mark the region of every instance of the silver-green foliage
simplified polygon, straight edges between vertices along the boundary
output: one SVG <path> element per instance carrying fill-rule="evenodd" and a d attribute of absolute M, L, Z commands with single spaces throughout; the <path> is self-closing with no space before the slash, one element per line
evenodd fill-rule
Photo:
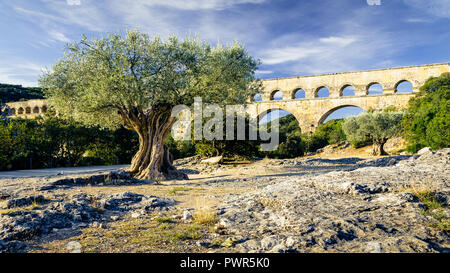
<path fill-rule="evenodd" d="M 257 93 L 261 85 L 260 81 L 255 81 L 254 74 L 259 62 L 251 57 L 242 45 L 235 43 L 227 47 L 220 45 L 213 47 L 206 43 L 193 38 L 181 40 L 173 36 L 165 40 L 158 37 L 152 38 L 138 31 L 127 31 L 126 35 L 110 34 L 104 38 L 90 40 L 84 36 L 81 41 L 67 45 L 64 55 L 51 69 L 42 75 L 39 82 L 50 102 L 62 117 L 72 117 L 86 124 L 112 128 L 127 122 L 117 113 L 127 113 L 131 111 L 138 113 L 144 113 L 156 105 L 165 105 L 192 104 L 194 97 L 199 96 L 207 103 L 245 103 L 247 98 Z"/>
<path fill-rule="evenodd" d="M 342 125 L 342 128 L 349 141 L 356 141 L 361 142 L 369 140 L 376 142 L 384 143 L 390 138 L 395 136 L 399 131 L 399 123 L 402 119 L 403 113 L 398 111 L 394 112 L 384 111 L 371 111 L 352 117 L 347 117 Z"/>

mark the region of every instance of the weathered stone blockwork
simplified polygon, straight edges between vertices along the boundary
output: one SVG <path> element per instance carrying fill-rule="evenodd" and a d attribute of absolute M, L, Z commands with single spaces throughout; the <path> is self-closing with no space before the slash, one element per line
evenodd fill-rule
<path fill-rule="evenodd" d="M 8 116 L 14 117 L 31 118 L 44 114 L 48 109 L 47 102 L 47 100 L 43 99 L 35 99 L 37 100 L 32 100 L 15 102 L 7 103 L 7 106 L 9 106 L 9 109 Z"/>
<path fill-rule="evenodd" d="M 264 89 L 261 102 L 254 102 L 249 105 L 250 116 L 261 118 L 270 111 L 279 109 L 288 111 L 296 117 L 303 132 L 313 131 L 334 111 L 347 106 L 356 106 L 366 110 L 372 109 L 381 110 L 391 106 L 398 108 L 405 108 L 409 100 L 425 82 L 430 77 L 436 77 L 445 72 L 449 72 L 450 68 L 448 63 L 436 64 L 372 70 L 318 75 L 265 80 L 263 82 Z M 409 81 L 413 87 L 413 93 L 397 93 L 397 86 L 404 81 Z M 368 95 L 369 87 L 376 83 L 381 84 L 383 89 L 383 95 Z M 353 86 L 355 90 L 355 96 L 342 96 L 342 90 L 348 86 Z M 329 88 L 329 97 L 318 98 L 317 93 L 323 87 Z M 301 89 L 305 90 L 305 99 L 295 99 L 295 92 Z M 279 91 L 283 92 L 283 100 L 273 100 L 273 95 Z"/>

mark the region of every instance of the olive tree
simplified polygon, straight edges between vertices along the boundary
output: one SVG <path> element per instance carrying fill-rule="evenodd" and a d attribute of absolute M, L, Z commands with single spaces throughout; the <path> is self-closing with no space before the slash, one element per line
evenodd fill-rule
<path fill-rule="evenodd" d="M 175 105 L 192 105 L 195 97 L 201 97 L 205 103 L 239 104 L 247 102 L 247 98 L 259 92 L 261 85 L 260 81 L 255 80 L 254 74 L 259 62 L 250 56 L 242 45 L 235 43 L 229 46 L 220 45 L 213 47 L 205 42 L 190 38 L 181 40 L 176 37 L 162 39 L 158 37 L 152 38 L 136 30 L 127 31 L 125 35 L 110 34 L 106 37 L 95 39 L 89 39 L 83 36 L 81 41 L 66 45 L 65 55 L 48 71 L 42 75 L 39 82 L 50 102 L 61 117 L 71 117 L 88 125 L 95 125 L 111 129 L 123 125 L 128 129 L 135 130 L 139 137 L 139 149 L 133 158 L 128 172 L 139 179 L 155 179 L 160 180 L 187 177 L 174 168 L 168 149 L 164 141 L 176 119 L 171 113 Z"/>
<path fill-rule="evenodd" d="M 385 155 L 386 153 L 383 148 L 388 139 L 395 136 L 399 131 L 399 124 L 402 119 L 402 112 L 393 112 L 385 111 L 381 112 L 375 111 L 361 114 L 357 116 L 346 118 L 342 125 L 342 128 L 349 141 L 365 141 L 369 140 L 373 142 L 372 155 Z"/>

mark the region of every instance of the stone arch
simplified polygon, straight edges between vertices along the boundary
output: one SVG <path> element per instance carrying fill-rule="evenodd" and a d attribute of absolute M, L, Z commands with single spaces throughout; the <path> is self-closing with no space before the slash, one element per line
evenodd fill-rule
<path fill-rule="evenodd" d="M 366 88 L 366 94 L 371 95 L 382 95 L 383 93 L 383 88 L 384 88 L 382 84 L 378 82 L 372 82 L 368 84 Z M 373 89 L 375 88 L 372 87 L 378 87 L 379 85 L 380 89 L 381 90 L 377 90 L 378 88 Z"/>
<path fill-rule="evenodd" d="M 326 86 L 321 86 L 317 88 L 314 92 L 314 97 L 317 98 L 319 97 L 319 92 L 321 92 L 325 90 L 326 88 L 327 92 L 325 95 L 327 95 L 322 97 L 330 97 L 330 88 L 329 88 Z"/>
<path fill-rule="evenodd" d="M 20 115 L 24 114 L 24 110 L 21 106 L 18 110 L 18 114 Z"/>
<path fill-rule="evenodd" d="M 291 99 L 302 99 L 306 98 L 306 91 L 302 88 L 298 88 L 294 89 L 291 93 Z"/>
<path fill-rule="evenodd" d="M 318 122 L 318 125 L 323 124 L 326 119 L 333 113 L 338 110 L 347 107 L 357 107 L 362 109 L 366 111 L 368 110 L 358 105 L 350 104 L 345 104 L 333 108 L 324 113 L 320 118 Z"/>
<path fill-rule="evenodd" d="M 274 111 L 279 110 L 283 110 L 283 109 L 275 107 L 274 108 L 270 108 L 262 111 L 259 113 L 258 112 L 257 121 L 258 123 L 267 115 Z"/>
<path fill-rule="evenodd" d="M 280 89 L 277 89 L 273 90 L 270 94 L 270 98 L 271 102 L 273 100 L 283 100 L 283 94 L 281 90 Z M 281 98 L 278 98 L 279 97 Z"/>
<path fill-rule="evenodd" d="M 38 108 L 40 107 L 36 106 L 33 108 L 33 113 L 36 114 L 38 114 L 40 109 Z"/>
<path fill-rule="evenodd" d="M 46 113 L 47 111 L 47 106 L 44 105 L 41 109 L 41 113 Z"/>
<path fill-rule="evenodd" d="M 30 108 L 29 106 L 25 108 L 25 113 L 27 114 L 31 114 L 31 106 Z"/>
<path fill-rule="evenodd" d="M 414 89 L 412 82 L 408 80 L 401 80 L 397 82 L 394 87 L 395 89 L 395 93 L 412 93 Z M 402 84 L 406 84 L 405 88 L 407 89 L 403 90 L 402 85 Z M 401 89 L 399 91 L 399 85 Z"/>
<path fill-rule="evenodd" d="M 339 95 L 340 97 L 345 96 L 355 96 L 356 92 L 356 88 L 351 84 L 344 84 L 339 91 Z M 353 92 L 350 95 L 346 94 L 343 93 L 347 93 L 349 91 Z M 351 90 L 352 89 L 354 90 Z"/>
<path fill-rule="evenodd" d="M 272 112 L 277 111 L 284 111 L 289 113 L 293 115 L 299 123 L 300 125 L 301 120 L 299 120 L 292 110 L 288 110 L 288 108 L 287 108 L 276 106 L 272 107 L 270 107 L 259 112 L 257 116 L 257 122 L 259 123 L 264 117 Z"/>
<path fill-rule="evenodd" d="M 263 93 L 258 93 L 254 95 L 251 99 L 252 102 L 261 102 L 263 97 L 262 94 Z M 43 109 L 45 107 L 44 105 Z"/>

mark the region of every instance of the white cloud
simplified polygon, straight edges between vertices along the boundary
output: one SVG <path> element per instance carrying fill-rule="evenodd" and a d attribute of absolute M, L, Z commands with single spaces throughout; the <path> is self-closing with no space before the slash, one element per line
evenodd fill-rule
<path fill-rule="evenodd" d="M 274 72 L 270 70 L 258 70 L 257 69 L 256 74 L 273 74 Z"/>
<path fill-rule="evenodd" d="M 406 22 L 411 23 L 429 23 L 433 20 L 422 18 L 409 18 L 405 20 Z"/>
<path fill-rule="evenodd" d="M 266 2 L 266 0 L 135 0 L 132 2 L 136 2 L 143 5 L 150 6 L 163 6 L 176 9 L 187 10 L 206 10 L 210 9 L 215 10 L 221 10 L 229 8 L 236 5 L 243 4 L 260 4 Z"/>
<path fill-rule="evenodd" d="M 66 3 L 67 1 L 67 5 L 73 6 L 77 6 L 81 5 L 81 0 L 67 0 Z"/>
<path fill-rule="evenodd" d="M 337 37 L 331 36 L 333 37 L 320 38 L 319 41 L 325 44 L 329 44 L 333 46 L 346 46 L 356 41 L 356 38 L 354 37 Z"/>
<path fill-rule="evenodd" d="M 66 43 L 69 43 L 71 40 L 67 37 L 66 37 L 64 33 L 55 30 L 51 30 L 50 32 L 49 30 L 49 35 L 55 40 Z"/>
<path fill-rule="evenodd" d="M 306 42 L 301 42 L 289 47 L 275 48 L 263 51 L 262 56 L 263 54 L 262 60 L 264 64 L 270 65 L 279 64 L 287 62 L 299 61 L 305 59 L 314 58 L 318 58 L 331 52 L 335 52 L 357 41 L 356 37 L 324 37 L 314 41 Z"/>
<path fill-rule="evenodd" d="M 432 15 L 439 17 L 450 18 L 450 0 L 404 0 L 405 4 L 426 12 Z"/>
<path fill-rule="evenodd" d="M 0 66 L 0 83 L 12 84 L 21 85 L 29 87 L 34 87 L 38 86 L 37 78 L 41 71 L 41 66 L 31 63 L 15 64 L 11 65 L 11 63 L 2 63 Z"/>
<path fill-rule="evenodd" d="M 264 49 L 259 52 L 264 68 L 270 69 L 284 74 L 293 76 L 298 75 L 328 73 L 342 72 L 374 68 L 387 67 L 394 64 L 387 64 L 390 57 L 395 54 L 396 50 L 401 50 L 411 42 L 409 40 L 405 40 L 400 43 L 391 34 L 380 31 L 376 29 L 371 29 L 370 35 L 363 31 L 359 32 L 353 31 L 353 35 L 348 35 L 342 34 L 329 37 L 319 37 L 315 38 L 298 36 L 297 39 L 281 37 L 273 41 L 266 46 L 270 49 Z M 282 47 L 273 45 L 287 44 L 287 46 Z M 281 43 L 277 40 L 284 41 Z"/>

